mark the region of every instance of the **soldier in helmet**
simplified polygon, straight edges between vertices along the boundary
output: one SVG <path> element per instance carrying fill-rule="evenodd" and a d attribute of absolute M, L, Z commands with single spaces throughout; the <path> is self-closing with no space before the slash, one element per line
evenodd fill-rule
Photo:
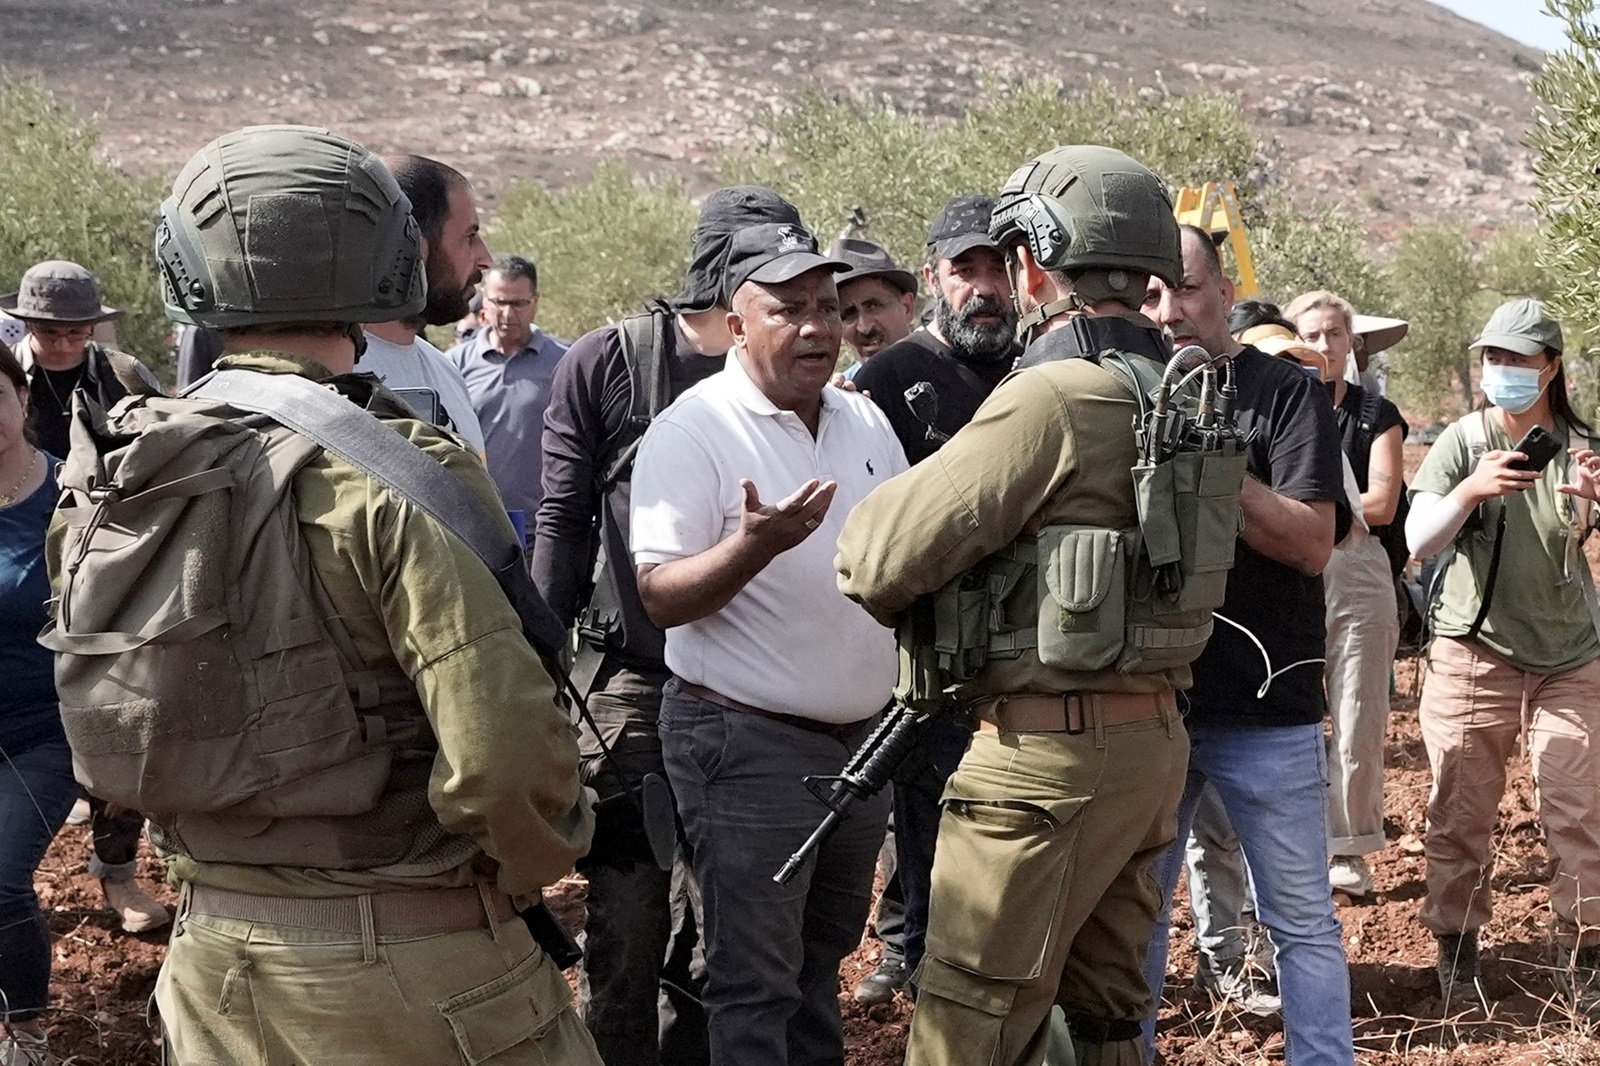
<path fill-rule="evenodd" d="M 155 996 L 167 1034 L 166 1053 L 175 1063 L 458 1063 L 600 1063 L 558 968 L 535 944 L 513 905 L 564 875 L 587 847 L 593 819 L 577 780 L 577 747 L 546 673 L 511 604 L 481 558 L 422 508 L 328 450 L 293 473 L 291 497 L 305 556 L 328 602 L 346 685 L 359 686 L 369 741 L 389 745 L 388 775 L 370 812 L 345 816 L 285 799 L 275 816 L 207 816 L 204 795 L 176 814 L 151 810 L 181 903 Z M 420 420 L 368 376 L 353 373 L 364 339 L 361 324 L 418 315 L 425 303 L 421 235 L 391 171 L 360 146 L 321 129 L 263 125 L 224 135 L 190 159 L 162 207 L 156 250 L 172 317 L 220 331 L 225 350 L 218 369 L 308 378 L 352 400 L 350 417 L 366 420 L 358 403 L 456 477 L 488 508 L 503 507 L 482 465 L 457 437 Z"/>
<path fill-rule="evenodd" d="M 1012 174 L 995 202 L 990 232 L 1006 261 L 1027 346 L 1020 365 L 936 454 L 873 492 L 848 518 L 838 544 L 839 587 L 884 621 L 903 621 L 920 599 L 943 589 L 998 590 L 978 622 L 986 663 L 953 687 L 979 726 L 946 790 L 933 868 L 929 925 L 907 1060 L 912 1065 L 1040 1062 L 1052 1004 L 1064 1007 L 1079 1064 L 1138 1063 L 1140 1020 L 1153 1010 L 1141 973 L 1142 949 L 1160 906 L 1149 873 L 1151 861 L 1175 838 L 1175 807 L 1183 786 L 1188 744 L 1173 694 L 1191 679 L 1184 655 L 1136 663 L 1125 648 L 1120 574 L 1135 563 L 1117 545 L 1140 524 L 1130 470 L 1138 460 L 1133 424 L 1140 405 L 1127 379 L 1108 369 L 1107 352 L 1158 377 L 1171 352 L 1155 326 L 1138 312 L 1150 276 L 1173 282 L 1181 273 L 1178 231 L 1164 183 L 1121 152 L 1097 146 L 1069 146 L 1049 151 Z"/>

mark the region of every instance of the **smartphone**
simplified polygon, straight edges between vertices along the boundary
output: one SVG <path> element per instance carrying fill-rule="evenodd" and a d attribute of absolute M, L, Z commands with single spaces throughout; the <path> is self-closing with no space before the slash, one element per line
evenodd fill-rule
<path fill-rule="evenodd" d="M 390 390 L 415 411 L 420 419 L 436 425 L 443 425 L 441 416 L 442 410 L 438 393 L 434 389 L 424 388 L 400 388 Z"/>
<path fill-rule="evenodd" d="M 1525 471 L 1542 471 L 1556 455 L 1564 450 L 1560 440 L 1541 426 L 1535 425 L 1511 449 L 1526 456 L 1525 460 L 1514 461 L 1507 466 L 1508 469 Z"/>

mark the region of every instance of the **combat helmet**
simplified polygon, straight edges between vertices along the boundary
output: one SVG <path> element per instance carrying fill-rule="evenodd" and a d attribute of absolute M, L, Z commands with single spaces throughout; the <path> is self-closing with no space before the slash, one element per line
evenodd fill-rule
<path fill-rule="evenodd" d="M 1148 274 L 1174 286 L 1183 273 L 1180 234 L 1168 188 L 1156 174 L 1121 151 L 1094 144 L 1055 147 L 1017 169 L 1005 183 L 996 199 L 989 235 L 1003 251 L 1025 243 L 1036 264 L 1047 270 L 1064 272 L 1073 278 L 1077 291 L 1066 299 L 1034 310 L 1019 321 L 1019 337 L 1054 315 L 1105 297 L 1126 297 L 1141 292 Z"/>
<path fill-rule="evenodd" d="M 358 347 L 363 346 L 358 323 L 391 321 L 420 313 L 426 297 L 421 234 L 406 196 L 381 160 L 356 143 L 324 129 L 291 125 L 252 126 L 221 136 L 196 153 L 176 177 L 171 196 L 162 203 L 154 245 L 168 314 L 174 320 L 218 329 L 309 322 L 349 323 Z"/>

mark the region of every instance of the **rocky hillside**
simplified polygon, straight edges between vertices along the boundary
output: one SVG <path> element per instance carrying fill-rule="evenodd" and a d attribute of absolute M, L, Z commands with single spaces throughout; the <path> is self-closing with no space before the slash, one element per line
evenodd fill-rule
<path fill-rule="evenodd" d="M 672 169 L 701 184 L 718 149 L 758 135 L 751 122 L 761 106 L 801 79 L 887 96 L 909 109 L 933 115 L 955 114 L 984 73 L 1057 73 L 1070 81 L 1094 74 L 1181 86 L 1199 82 L 1239 93 L 1258 119 L 1271 172 L 1307 199 L 1340 199 L 1367 216 L 1380 236 L 1405 222 L 1445 214 L 1480 225 L 1529 219 L 1530 159 L 1520 142 L 1534 101 L 1526 86 L 1542 55 L 1422 0 L 1109 0 L 1067 5 L 1050 0 L 822 0 L 778 6 L 755 0 L 638 0 L 630 5 L 549 0 L 353 0 L 322 6 L 267 0 L 11 0 L 0 7 L 0 65 L 37 71 L 58 91 L 101 114 L 109 151 L 134 171 L 165 173 L 215 133 L 247 122 L 298 121 L 329 125 L 382 151 L 413 150 L 455 161 L 492 196 L 515 176 L 561 182 L 601 158 L 622 158 L 640 170 Z"/>

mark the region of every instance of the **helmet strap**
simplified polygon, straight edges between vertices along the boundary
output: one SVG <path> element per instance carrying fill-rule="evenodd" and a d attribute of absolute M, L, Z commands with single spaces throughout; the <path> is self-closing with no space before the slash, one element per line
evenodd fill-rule
<path fill-rule="evenodd" d="M 358 362 L 366 351 L 368 346 L 367 335 L 361 323 L 349 323 L 346 328 L 345 332 L 355 345 L 355 358 Z"/>
<path fill-rule="evenodd" d="M 1061 315 L 1088 310 L 1091 305 L 1075 292 L 1070 292 L 1061 298 L 1039 306 L 1019 318 L 1017 333 L 1018 342 L 1025 346 L 1034 339 L 1035 331 L 1051 319 Z"/>

